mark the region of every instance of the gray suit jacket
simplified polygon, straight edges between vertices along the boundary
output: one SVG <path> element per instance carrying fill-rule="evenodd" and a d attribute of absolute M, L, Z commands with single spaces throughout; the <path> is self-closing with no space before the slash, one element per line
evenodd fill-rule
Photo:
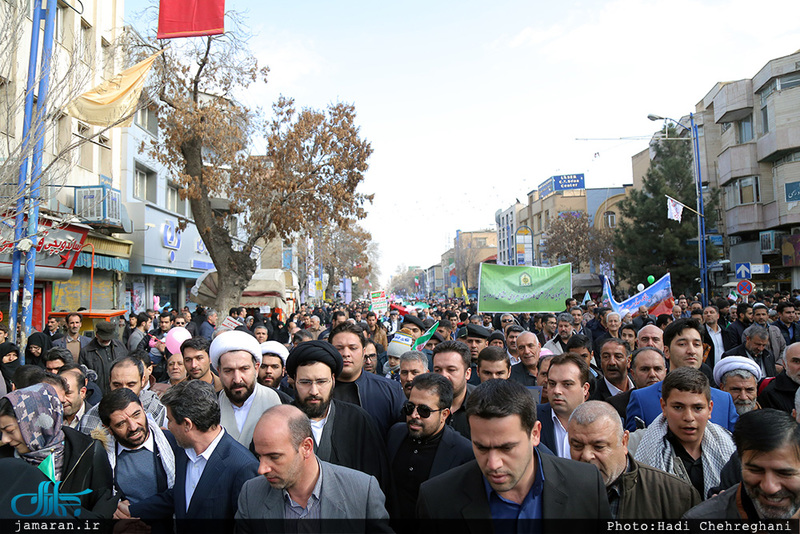
<path fill-rule="evenodd" d="M 388 520 L 389 516 L 384 506 L 385 498 L 375 477 L 344 467 L 338 466 L 319 460 L 323 478 L 321 487 L 320 506 L 321 528 L 322 532 L 359 532 L 379 530 L 390 532 Z M 246 482 L 243 486 L 239 498 L 237 516 L 237 532 L 268 532 L 275 528 L 279 531 L 283 530 L 284 509 L 284 499 L 282 490 L 272 488 L 264 476 L 260 476 Z M 371 521 L 367 529 L 367 520 Z"/>

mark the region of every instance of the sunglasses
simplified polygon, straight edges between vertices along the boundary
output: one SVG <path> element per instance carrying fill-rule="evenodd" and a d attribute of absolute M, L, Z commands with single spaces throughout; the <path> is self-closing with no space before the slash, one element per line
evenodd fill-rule
<path fill-rule="evenodd" d="M 412 416 L 415 410 L 416 410 L 419 415 L 422 419 L 427 419 L 432 413 L 442 411 L 441 409 L 433 410 L 426 405 L 416 405 L 411 402 L 406 402 L 403 406 L 403 411 L 404 415 L 408 416 Z"/>

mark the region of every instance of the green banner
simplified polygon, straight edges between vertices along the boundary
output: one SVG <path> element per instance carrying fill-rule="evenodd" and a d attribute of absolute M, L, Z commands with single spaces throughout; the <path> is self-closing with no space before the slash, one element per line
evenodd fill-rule
<path fill-rule="evenodd" d="M 509 312 L 513 313 L 532 312 L 556 312 L 564 310 L 566 299 L 572 297 L 572 287 L 571 264 L 564 264 L 552 267 L 511 266 L 482 263 L 480 269 L 478 296 L 478 313 L 494 313 Z"/>

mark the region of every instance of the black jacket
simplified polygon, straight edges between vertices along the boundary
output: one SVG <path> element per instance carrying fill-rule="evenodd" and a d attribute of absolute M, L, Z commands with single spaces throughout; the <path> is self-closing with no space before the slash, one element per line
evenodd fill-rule
<path fill-rule="evenodd" d="M 435 454 L 429 478 L 437 476 L 453 468 L 468 462 L 474 459 L 474 455 L 471 442 L 447 425 L 445 425 L 443 434 Z M 393 461 L 402 443 L 408 436 L 408 429 L 406 423 L 397 423 L 391 428 L 387 438 L 387 446 L 390 465 Z"/>
<path fill-rule="evenodd" d="M 773 380 L 766 386 L 757 399 L 762 408 L 772 408 L 784 411 L 790 414 L 794 408 L 794 399 L 798 386 L 787 374 L 784 370 Z"/>
<path fill-rule="evenodd" d="M 796 342 L 800 342 L 800 325 L 797 321 L 792 324 L 793 330 L 791 337 L 788 327 L 780 320 L 776 320 L 775 322 L 771 323 L 771 325 L 776 326 L 781 332 L 786 342 L 787 347 L 788 346 Z"/>
<path fill-rule="evenodd" d="M 355 469 L 375 477 L 385 492 L 390 488 L 391 473 L 385 445 L 383 439 L 373 419 L 368 412 L 362 408 L 353 404 L 332 399 L 330 404 L 335 405 L 333 418 L 328 420 L 325 426 L 330 425 L 330 451 L 320 451 L 315 442 L 315 451 L 319 459 L 333 464 Z"/>
<path fill-rule="evenodd" d="M 113 361 L 127 355 L 129 350 L 118 340 L 112 339 L 110 347 L 110 354 L 98 343 L 97 338 L 93 338 L 90 343 L 81 349 L 78 363 L 83 364 L 97 373 L 98 377 L 96 382 L 104 397 L 110 390 L 110 369 Z"/>
<path fill-rule="evenodd" d="M 64 460 L 59 493 L 79 493 L 89 488 L 92 492 L 80 496 L 81 504 L 81 518 L 105 518 L 110 519 L 116 509 L 118 497 L 112 496 L 113 476 L 106 452 L 101 443 L 67 426 L 61 426 L 65 436 L 64 449 Z M 0 446 L 0 457 L 13 457 L 14 449 L 9 446 Z"/>
<path fill-rule="evenodd" d="M 746 325 L 737 319 L 737 320 L 731 323 L 723 332 L 723 346 L 726 352 L 742 344 L 743 342 L 743 331 L 750 325 Z"/>
<path fill-rule="evenodd" d="M 593 532 L 605 527 L 605 522 L 598 522 L 611 517 L 605 486 L 598 470 L 592 465 L 559 458 L 544 454 L 539 454 L 544 476 L 544 487 L 542 493 L 543 532 L 565 532 L 565 524 L 559 521 L 547 522 L 562 519 L 582 519 L 580 532 Z M 484 534 L 493 532 L 490 506 L 488 501 L 482 473 L 475 460 L 431 479 L 421 484 L 416 517 L 422 520 L 424 529 L 430 532 L 452 532 Z M 589 524 L 595 519 L 598 524 Z"/>
<path fill-rule="evenodd" d="M 729 356 L 740 356 L 748 358 L 755 361 L 760 367 L 763 361 L 763 368 L 765 372 L 765 377 L 775 377 L 777 373 L 775 365 L 775 357 L 769 349 L 765 349 L 761 356 L 762 362 L 759 362 L 753 359 L 747 352 L 744 343 L 734 348 L 723 353 L 722 357 L 723 359 Z"/>
<path fill-rule="evenodd" d="M 712 498 L 707 500 L 685 513 L 682 519 L 702 520 L 707 519 L 721 520 L 728 519 L 740 520 L 749 519 L 759 519 L 747 494 L 742 489 L 741 483 Z M 741 500 L 743 508 L 738 507 Z"/>

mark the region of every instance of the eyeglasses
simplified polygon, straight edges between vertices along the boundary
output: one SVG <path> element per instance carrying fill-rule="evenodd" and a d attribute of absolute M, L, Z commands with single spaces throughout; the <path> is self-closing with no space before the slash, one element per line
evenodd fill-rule
<path fill-rule="evenodd" d="M 364 354 L 364 359 L 367 360 L 372 360 L 377 358 L 377 353 L 373 353 L 375 354 Z"/>
<path fill-rule="evenodd" d="M 404 415 L 409 416 L 413 415 L 415 409 L 419 415 L 423 419 L 427 419 L 432 413 L 442 411 L 442 409 L 433 410 L 426 405 L 416 405 L 411 402 L 406 402 L 403 406 L 403 411 Z"/>
<path fill-rule="evenodd" d="M 500 322 L 505 323 L 512 323 L 515 321 L 512 319 L 504 319 Z"/>
<path fill-rule="evenodd" d="M 177 326 L 185 326 L 185 324 L 187 323 L 183 322 L 176 321 L 175 324 Z"/>
<path fill-rule="evenodd" d="M 331 379 L 327 378 L 323 379 L 318 379 L 314 380 L 306 379 L 301 379 L 296 381 L 297 385 L 305 387 L 310 387 L 314 384 L 321 388 L 325 386 L 330 383 Z"/>

